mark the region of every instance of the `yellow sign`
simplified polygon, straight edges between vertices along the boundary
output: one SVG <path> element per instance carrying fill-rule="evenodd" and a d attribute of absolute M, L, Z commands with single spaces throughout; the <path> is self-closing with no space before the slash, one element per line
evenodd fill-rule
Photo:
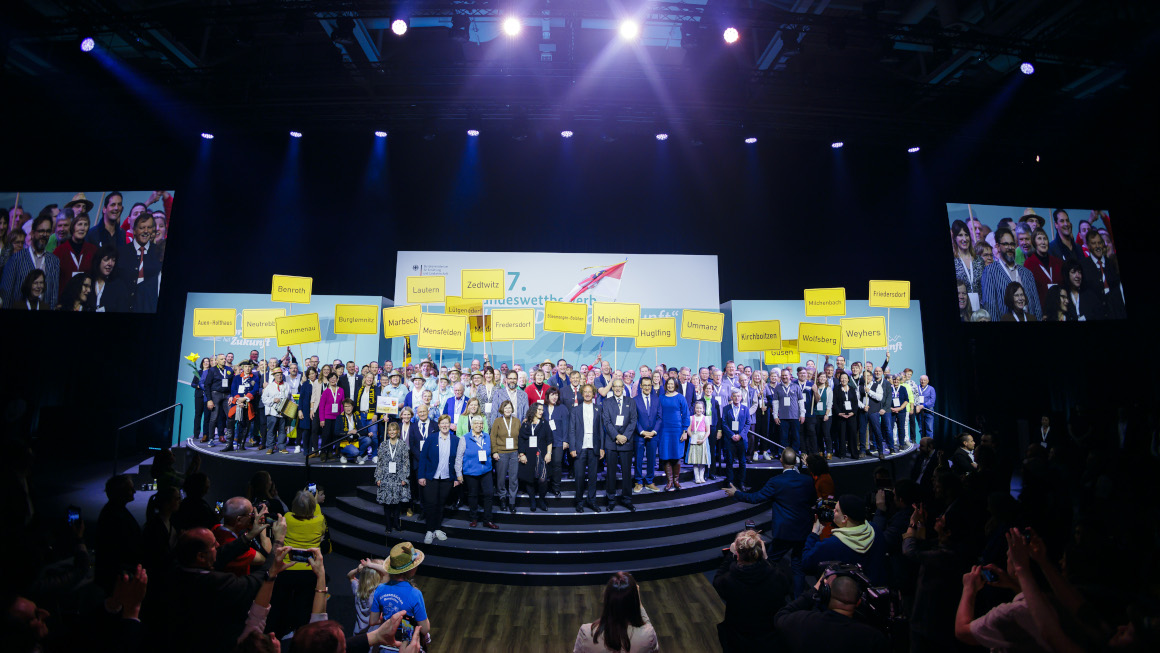
<path fill-rule="evenodd" d="M 629 337 L 634 338 L 639 335 L 640 321 L 640 304 L 605 302 L 594 302 L 592 306 L 593 314 L 591 335 L 598 337 Z"/>
<path fill-rule="evenodd" d="M 587 329 L 588 307 L 586 303 L 577 303 L 553 301 L 546 301 L 544 305 L 544 323 L 543 330 L 547 332 L 554 332 L 578 334 L 585 334 Z"/>
<path fill-rule="evenodd" d="M 492 315 L 485 316 L 474 316 L 469 318 L 470 338 L 473 343 L 494 342 L 495 340 L 492 336 Z"/>
<path fill-rule="evenodd" d="M 445 277 L 441 275 L 434 275 L 430 276 L 407 276 L 407 301 L 414 304 L 433 303 L 443 302 L 445 295 Z"/>
<path fill-rule="evenodd" d="M 279 347 L 316 342 L 321 342 L 321 331 L 319 323 L 319 318 L 317 313 L 279 317 L 275 319 L 277 342 Z"/>
<path fill-rule="evenodd" d="M 782 339 L 780 348 L 775 350 L 767 350 L 764 354 L 764 365 L 774 365 L 799 362 L 800 358 L 796 339 L 788 340 Z"/>
<path fill-rule="evenodd" d="M 761 321 L 738 322 L 736 326 L 737 334 L 737 350 L 743 352 L 776 350 L 781 348 L 780 320 L 766 320 Z"/>
<path fill-rule="evenodd" d="M 378 313 L 379 307 L 375 305 L 358 305 L 336 304 L 335 311 L 334 334 L 376 334 L 378 330 Z"/>
<path fill-rule="evenodd" d="M 635 346 L 639 348 L 652 347 L 674 347 L 677 343 L 676 317 L 662 317 L 660 318 L 642 318 L 639 335 L 635 338 Z"/>
<path fill-rule="evenodd" d="M 457 296 L 446 296 L 444 300 L 445 304 L 444 314 L 457 315 L 475 316 L 483 314 L 483 300 L 478 300 L 464 299 Z"/>
<path fill-rule="evenodd" d="M 272 280 L 271 300 L 276 302 L 297 303 L 311 303 L 312 277 L 303 277 L 279 275 L 273 275 Z"/>
<path fill-rule="evenodd" d="M 235 309 L 222 309 L 194 308 L 194 314 L 193 337 L 227 337 L 236 335 L 235 321 L 236 317 Z"/>
<path fill-rule="evenodd" d="M 285 316 L 286 309 L 243 309 L 242 314 L 242 337 L 247 339 L 254 338 L 267 338 L 276 337 L 275 318 Z"/>
<path fill-rule="evenodd" d="M 417 347 L 429 349 L 445 349 L 462 351 L 465 347 L 468 330 L 468 318 L 464 316 L 432 313 L 421 313 L 420 318 L 420 326 Z"/>
<path fill-rule="evenodd" d="M 406 305 L 382 309 L 383 319 L 383 338 L 388 338 L 417 335 L 419 331 L 421 310 L 421 305 L 415 304 L 413 305 Z"/>
<path fill-rule="evenodd" d="M 461 271 L 461 297 L 465 299 L 504 299 L 504 269 L 466 269 Z"/>
<path fill-rule="evenodd" d="M 840 320 L 843 348 L 850 349 L 885 347 L 887 343 L 885 320 L 883 316 L 870 316 L 872 317 L 844 318 Z"/>
<path fill-rule="evenodd" d="M 686 309 L 682 311 L 681 338 L 686 339 L 716 342 L 722 342 L 723 336 L 723 330 L 724 314 L 719 312 L 711 312 Z"/>
<path fill-rule="evenodd" d="M 493 340 L 531 340 L 535 338 L 535 309 L 528 308 L 526 309 L 496 309 L 492 311 L 492 322 Z"/>
<path fill-rule="evenodd" d="M 910 281 L 880 281 L 870 280 L 869 285 L 869 306 L 880 308 L 897 308 L 908 309 L 910 304 Z"/>
<path fill-rule="evenodd" d="M 823 289 L 808 289 L 804 291 L 805 309 L 805 315 L 809 317 L 828 316 L 841 316 L 846 314 L 845 301 L 845 288 L 825 288 Z"/>
<path fill-rule="evenodd" d="M 833 325 L 801 322 L 799 326 L 797 340 L 799 351 L 825 355 L 841 355 L 841 326 Z"/>

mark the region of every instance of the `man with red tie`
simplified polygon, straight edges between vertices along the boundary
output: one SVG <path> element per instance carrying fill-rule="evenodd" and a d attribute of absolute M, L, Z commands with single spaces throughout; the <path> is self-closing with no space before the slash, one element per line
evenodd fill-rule
<path fill-rule="evenodd" d="M 130 299 L 129 304 L 131 312 L 144 313 L 156 313 L 160 276 L 162 263 L 159 249 L 153 242 L 154 219 L 151 214 L 143 213 L 134 226 L 134 237 L 131 244 L 122 244 L 118 246 L 118 265 L 114 268 L 112 281 L 123 285 Z"/>

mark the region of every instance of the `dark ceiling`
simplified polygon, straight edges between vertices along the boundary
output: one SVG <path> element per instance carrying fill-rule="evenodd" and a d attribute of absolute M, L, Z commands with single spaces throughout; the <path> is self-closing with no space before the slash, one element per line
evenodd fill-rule
<path fill-rule="evenodd" d="M 565 127 L 608 136 L 675 124 L 696 137 L 717 131 L 825 139 L 853 134 L 882 142 L 955 133 L 993 108 L 1012 109 L 985 121 L 978 138 L 1013 138 L 1033 122 L 1038 137 L 1065 134 L 1094 109 L 1124 102 L 1153 79 L 1159 2 L 1120 0 L 768 0 L 754 3 L 716 0 L 628 3 L 582 0 L 432 2 L 253 0 L 9 0 L 3 10 L 4 74 L 7 88 L 66 95 L 81 87 L 87 112 L 119 110 L 122 104 L 145 100 L 154 109 L 221 129 L 348 127 L 427 132 L 461 121 L 477 121 L 516 130 Z M 619 39 L 615 28 L 625 11 L 644 22 L 643 38 L 630 46 Z M 521 17 L 525 30 L 515 39 L 498 32 L 499 21 L 509 16 Z M 78 44 L 85 35 L 95 38 L 101 56 L 81 54 Z M 720 36 L 724 26 L 737 26 L 741 39 L 727 47 Z M 389 31 L 391 20 L 402 17 L 412 26 L 401 38 Z M 1034 60 L 1037 74 L 1023 80 L 1017 68 L 1024 60 Z"/>

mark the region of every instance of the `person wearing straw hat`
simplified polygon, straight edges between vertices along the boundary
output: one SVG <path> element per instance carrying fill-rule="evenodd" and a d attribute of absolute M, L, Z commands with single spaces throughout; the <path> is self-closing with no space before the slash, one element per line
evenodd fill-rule
<path fill-rule="evenodd" d="M 87 213 L 91 211 L 94 205 L 92 201 L 87 199 L 83 192 L 77 192 L 69 202 L 65 204 L 63 208 L 66 212 L 71 209 L 70 217 L 75 217 L 81 213 Z"/>
<path fill-rule="evenodd" d="M 377 587 L 372 595 L 369 628 L 373 629 L 384 621 L 384 615 L 393 615 L 400 611 L 406 611 L 404 621 L 409 623 L 422 632 L 423 642 L 430 642 L 430 623 L 425 607 L 423 593 L 412 583 L 418 569 L 426 556 L 410 542 L 401 542 L 392 547 L 384 566 L 373 562 L 367 565 L 388 576 L 388 580 Z"/>

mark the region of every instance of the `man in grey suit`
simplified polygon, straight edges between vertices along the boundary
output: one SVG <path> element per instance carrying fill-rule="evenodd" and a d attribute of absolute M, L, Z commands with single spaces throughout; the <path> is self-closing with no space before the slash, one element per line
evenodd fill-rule
<path fill-rule="evenodd" d="M 35 269 L 43 270 L 45 274 L 45 287 L 43 298 L 44 310 L 56 310 L 60 288 L 60 260 L 46 251 L 46 246 L 49 238 L 52 234 L 53 220 L 45 214 L 33 219 L 30 234 L 30 245 L 23 250 L 12 255 L 5 264 L 0 280 L 0 297 L 3 301 L 3 308 L 24 308 L 21 296 L 21 287 L 27 275 Z"/>
<path fill-rule="evenodd" d="M 518 385 L 518 372 L 514 370 L 509 370 L 506 378 L 507 384 L 496 389 L 492 401 L 492 412 L 488 416 L 488 424 L 493 424 L 500 415 L 499 408 L 505 400 L 510 400 L 514 408 L 514 417 L 518 422 L 522 422 L 529 406 L 528 396 L 525 391 L 521 390 Z"/>
<path fill-rule="evenodd" d="M 611 512 L 618 501 L 631 512 L 636 512 L 631 501 L 632 487 L 632 462 L 635 446 L 634 437 L 637 420 L 637 416 L 635 403 L 625 392 L 624 382 L 620 379 L 613 379 L 611 395 L 605 398 L 602 413 L 603 445 L 606 452 L 606 491 L 608 502 L 605 510 Z M 621 474 L 621 494 L 616 496 L 616 474 L 618 466 Z"/>

